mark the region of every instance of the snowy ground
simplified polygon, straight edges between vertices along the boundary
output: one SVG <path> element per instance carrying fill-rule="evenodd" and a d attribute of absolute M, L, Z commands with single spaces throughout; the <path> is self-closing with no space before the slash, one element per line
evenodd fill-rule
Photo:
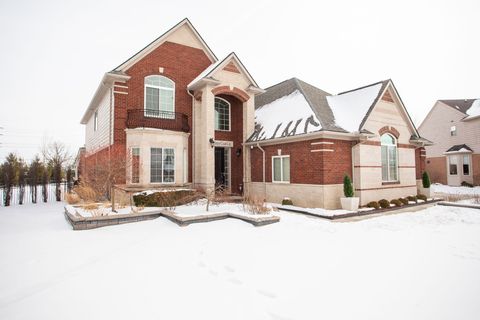
<path fill-rule="evenodd" d="M 438 206 L 413 213 L 396 214 L 355 222 L 337 223 L 307 216 L 281 212 L 281 223 L 257 228 L 243 222 L 231 219 L 181 227 L 163 218 L 155 220 L 84 231 L 72 231 L 62 214 L 64 203 L 19 206 L 0 209 L 0 319 L 310 319 L 478 319 L 480 312 L 480 210 Z"/>
<path fill-rule="evenodd" d="M 433 192 L 438 193 L 448 194 L 463 195 L 469 195 L 473 196 L 476 195 L 480 195 L 480 187 L 478 186 L 472 188 L 468 187 L 459 186 L 457 187 L 439 184 L 432 184 L 431 187 Z"/>

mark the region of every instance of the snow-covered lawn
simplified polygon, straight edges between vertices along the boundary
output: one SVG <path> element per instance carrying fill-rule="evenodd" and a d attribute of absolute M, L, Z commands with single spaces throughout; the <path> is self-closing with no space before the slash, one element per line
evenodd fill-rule
<path fill-rule="evenodd" d="M 356 222 L 338 223 L 281 211 L 281 222 L 258 228 L 237 220 L 231 219 L 180 227 L 164 218 L 142 222 L 84 231 L 73 231 L 62 215 L 64 203 L 19 206 L 0 209 L 0 319 L 262 319 L 478 319 L 480 312 L 480 210 L 437 206 L 418 212 L 390 215 Z"/>
<path fill-rule="evenodd" d="M 432 184 L 431 187 L 433 192 L 438 193 L 448 194 L 459 195 L 469 195 L 471 196 L 480 195 L 480 188 L 479 186 L 471 188 L 469 187 L 457 186 L 451 186 L 439 184 Z"/>

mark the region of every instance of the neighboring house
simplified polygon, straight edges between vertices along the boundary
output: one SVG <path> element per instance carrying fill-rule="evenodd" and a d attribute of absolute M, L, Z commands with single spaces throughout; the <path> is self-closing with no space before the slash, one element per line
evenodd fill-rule
<path fill-rule="evenodd" d="M 293 78 L 268 88 L 265 93 L 256 97 L 256 130 L 245 143 L 251 147 L 251 190 L 258 194 L 265 194 L 268 201 L 279 202 L 284 197 L 289 197 L 297 205 L 333 208 L 339 207 L 339 198 L 343 196 L 343 178 L 346 173 L 353 178 L 356 195 L 360 197 L 362 206 L 373 200 L 384 198 L 389 200 L 417 193 L 417 183 L 421 177 L 424 160 L 421 156 L 423 147 L 430 142 L 420 137 L 391 80 L 383 81 L 333 96 L 300 80 Z"/>
<path fill-rule="evenodd" d="M 343 195 L 342 182 L 344 174 L 352 176 L 357 194 L 361 197 L 361 204 L 382 198 L 392 199 L 416 193 L 422 167 L 421 149 L 428 141 L 421 139 L 391 81 L 384 81 L 334 96 L 297 79 L 288 80 L 264 90 L 260 88 L 234 52 L 219 61 L 188 20 L 185 19 L 115 69 L 105 74 L 82 120 L 86 127 L 86 140 L 85 173 L 98 159 L 115 157 L 121 154 L 130 160 L 124 181 L 119 181 L 127 188 L 139 189 L 182 186 L 209 189 L 221 185 L 234 194 L 250 193 L 277 202 L 288 196 L 298 205 L 334 208 L 339 206 L 339 198 Z"/>
<path fill-rule="evenodd" d="M 430 175 L 433 181 L 454 186 L 460 185 L 464 181 L 471 184 L 480 185 L 480 99 L 459 99 L 455 100 L 438 100 L 434 105 L 418 129 L 422 135 L 435 143 L 431 146 L 426 147 L 426 170 Z"/>

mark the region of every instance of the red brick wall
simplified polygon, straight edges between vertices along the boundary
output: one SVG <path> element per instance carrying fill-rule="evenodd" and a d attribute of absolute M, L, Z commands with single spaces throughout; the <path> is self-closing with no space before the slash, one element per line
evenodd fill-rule
<path fill-rule="evenodd" d="M 239 185 L 243 183 L 243 153 L 238 156 L 236 154 L 237 149 L 242 149 L 243 135 L 243 104 L 241 101 L 234 97 L 226 95 L 217 95 L 231 103 L 231 131 L 215 131 L 215 135 L 214 139 L 217 140 L 233 141 L 233 146 L 231 156 L 231 189 L 232 193 L 240 193 Z"/>
<path fill-rule="evenodd" d="M 473 180 L 473 184 L 479 186 L 480 186 L 480 154 L 472 154 L 472 164 Z"/>
<path fill-rule="evenodd" d="M 425 170 L 426 161 L 425 152 L 425 148 L 416 148 L 415 151 L 415 161 L 416 175 L 416 179 L 422 179 L 422 175 Z"/>
<path fill-rule="evenodd" d="M 441 183 L 446 185 L 447 183 L 447 169 L 446 158 L 447 157 L 443 156 L 442 157 L 438 157 L 426 158 L 425 169 L 428 173 L 432 182 L 436 182 Z"/>
<path fill-rule="evenodd" d="M 144 109 L 144 78 L 149 75 L 162 75 L 167 77 L 175 82 L 175 111 L 186 114 L 189 119 L 189 126 L 192 127 L 192 98 L 187 93 L 187 85 L 206 68 L 212 64 L 203 50 L 174 43 L 166 42 L 156 49 L 134 65 L 126 72 L 131 78 L 126 83 L 128 95 L 119 94 L 115 94 L 114 137 L 114 141 L 115 145 L 120 146 L 125 150 L 126 144 L 126 135 L 125 131 L 126 125 L 127 109 Z M 189 140 L 189 157 L 188 161 L 189 165 L 189 181 L 192 181 L 192 138 L 190 135 Z M 164 68 L 163 73 L 159 71 L 160 66 Z"/>
<path fill-rule="evenodd" d="M 352 177 L 352 163 L 351 152 L 352 142 L 348 141 L 327 139 L 315 139 L 313 140 L 294 142 L 263 147 L 266 154 L 266 182 L 272 182 L 272 157 L 278 154 L 278 149 L 281 149 L 281 155 L 290 155 L 290 183 L 305 184 L 339 184 L 343 183 L 343 177 L 345 173 Z M 262 182 L 262 173 L 263 167 L 262 152 L 256 146 L 251 150 L 252 182 Z M 333 149 L 333 152 L 311 152 L 311 150 L 318 150 L 320 149 Z M 332 142 L 335 144 L 319 144 L 313 145 L 310 143 L 321 142 Z"/>

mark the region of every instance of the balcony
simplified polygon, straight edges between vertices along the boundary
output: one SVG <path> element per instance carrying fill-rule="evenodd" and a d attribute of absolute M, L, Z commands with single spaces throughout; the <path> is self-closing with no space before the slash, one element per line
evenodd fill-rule
<path fill-rule="evenodd" d="M 127 128 L 131 129 L 136 128 L 152 128 L 176 131 L 190 132 L 190 128 L 188 122 L 188 116 L 182 113 L 175 112 L 171 112 L 147 109 L 136 109 L 132 110 L 127 110 L 127 120 L 126 124 Z"/>

